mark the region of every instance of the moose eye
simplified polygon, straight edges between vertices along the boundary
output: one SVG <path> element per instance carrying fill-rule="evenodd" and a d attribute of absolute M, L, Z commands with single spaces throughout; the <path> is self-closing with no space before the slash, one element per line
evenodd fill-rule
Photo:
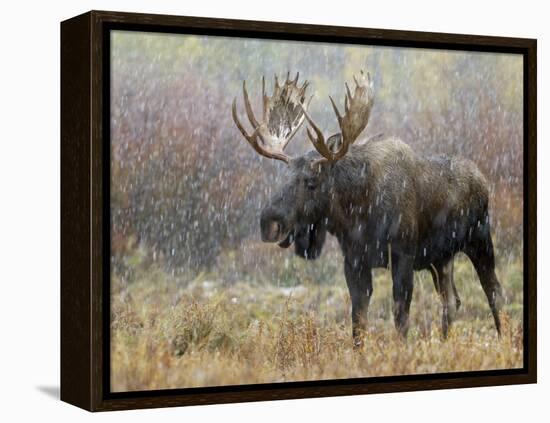
<path fill-rule="evenodd" d="M 312 191 L 316 189 L 317 187 L 317 181 L 314 179 L 306 179 L 306 186 L 308 190 Z"/>

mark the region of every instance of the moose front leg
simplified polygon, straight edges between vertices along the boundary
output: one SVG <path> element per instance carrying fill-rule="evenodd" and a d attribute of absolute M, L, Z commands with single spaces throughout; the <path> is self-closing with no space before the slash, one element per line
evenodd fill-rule
<path fill-rule="evenodd" d="M 413 292 L 413 263 L 414 259 L 412 255 L 402 254 L 398 254 L 392 253 L 391 269 L 393 284 L 393 292 L 394 306 L 393 310 L 395 326 L 398 332 L 403 338 L 407 337 L 409 325 L 409 313 Z"/>
<path fill-rule="evenodd" d="M 370 268 L 361 262 L 354 259 L 345 259 L 345 276 L 350 295 L 352 308 L 352 331 L 354 347 L 360 347 L 363 343 L 363 337 L 366 326 L 368 308 L 373 291 L 372 282 L 372 274 Z"/>

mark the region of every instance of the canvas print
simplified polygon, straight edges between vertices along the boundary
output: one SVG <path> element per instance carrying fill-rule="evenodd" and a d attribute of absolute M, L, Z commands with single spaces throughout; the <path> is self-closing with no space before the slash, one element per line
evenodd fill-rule
<path fill-rule="evenodd" d="M 523 56 L 514 54 L 125 31 L 110 31 L 110 213 L 111 217 L 110 298 L 110 390 L 119 392 L 446 373 L 522 368 L 524 359 L 523 94 Z"/>

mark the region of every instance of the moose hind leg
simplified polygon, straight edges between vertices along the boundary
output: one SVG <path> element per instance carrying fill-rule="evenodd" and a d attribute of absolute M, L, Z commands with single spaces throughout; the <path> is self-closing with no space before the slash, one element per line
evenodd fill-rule
<path fill-rule="evenodd" d="M 500 311 L 503 303 L 503 298 L 502 289 L 495 272 L 495 260 L 493 246 L 491 237 L 488 232 L 483 238 L 474 243 L 467 249 L 466 253 L 472 262 L 477 273 L 481 284 L 487 298 L 494 320 L 496 329 L 499 336 L 501 335 Z"/>
<path fill-rule="evenodd" d="M 344 268 L 346 280 L 350 295 L 352 308 L 352 335 L 355 348 L 361 346 L 364 340 L 362 340 L 366 326 L 368 308 L 373 290 L 371 269 L 365 265 L 355 260 L 350 260 L 346 259 Z"/>
<path fill-rule="evenodd" d="M 441 293 L 440 291 L 439 280 L 439 275 L 434 265 L 432 264 L 429 269 L 433 280 L 435 289 L 438 295 L 442 294 Z M 456 285 L 454 281 L 454 275 L 452 278 L 452 287 L 455 299 L 456 308 L 457 312 L 460 308 L 461 304 L 461 299 L 460 299 Z"/>
<path fill-rule="evenodd" d="M 414 276 L 413 265 L 413 257 L 406 254 L 392 254 L 392 264 L 391 268 L 393 285 L 394 313 L 394 323 L 399 334 L 406 340 L 409 327 L 409 314 L 413 293 L 413 280 Z"/>
<path fill-rule="evenodd" d="M 432 276 L 434 280 L 434 284 L 438 287 L 437 291 L 440 296 L 442 304 L 442 334 L 444 339 L 447 338 L 451 325 L 454 319 L 460 303 L 454 283 L 453 266 L 454 259 L 450 259 L 449 261 L 432 265 L 431 270 Z"/>

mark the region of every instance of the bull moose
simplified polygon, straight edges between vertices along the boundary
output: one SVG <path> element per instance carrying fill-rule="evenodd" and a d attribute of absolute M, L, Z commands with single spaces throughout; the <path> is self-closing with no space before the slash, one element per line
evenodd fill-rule
<path fill-rule="evenodd" d="M 362 71 L 355 81 L 354 93 L 345 83 L 345 114 L 341 114 L 333 99 L 329 97 L 341 131 L 327 139 L 307 111 L 310 101 L 305 94 L 309 82 L 298 85 L 299 73 L 292 81 L 288 75 L 282 83 L 275 77 L 273 94 L 268 96 L 262 78 L 263 120 L 257 121 L 251 105 L 245 81 L 243 87 L 245 111 L 252 127 L 251 134 L 246 130 L 238 118 L 235 98 L 232 107 L 232 115 L 237 128 L 256 152 L 263 156 L 283 161 L 288 165 L 286 183 L 271 198 L 260 214 L 261 241 L 275 243 L 286 248 L 294 243 L 295 253 L 308 260 L 319 258 L 327 232 L 336 237 L 344 257 L 344 270 L 352 307 L 352 333 L 355 345 L 361 345 L 370 300 L 373 290 L 371 270 L 378 267 L 390 268 L 393 284 L 393 315 L 397 332 L 406 339 L 413 288 L 413 271 L 429 270 L 442 303 L 442 334 L 446 338 L 460 302 L 453 280 L 453 257 L 459 252 L 465 253 L 473 264 L 489 303 L 497 331 L 500 336 L 499 312 L 502 302 L 502 291 L 495 272 L 495 261 L 488 210 L 488 182 L 473 162 L 459 157 L 439 156 L 425 157 L 397 138 L 385 137 L 354 144 L 367 125 L 374 99 L 373 84 L 369 74 Z M 290 157 L 283 151 L 305 120 L 308 124 L 307 137 L 316 149 L 298 157 Z"/>

